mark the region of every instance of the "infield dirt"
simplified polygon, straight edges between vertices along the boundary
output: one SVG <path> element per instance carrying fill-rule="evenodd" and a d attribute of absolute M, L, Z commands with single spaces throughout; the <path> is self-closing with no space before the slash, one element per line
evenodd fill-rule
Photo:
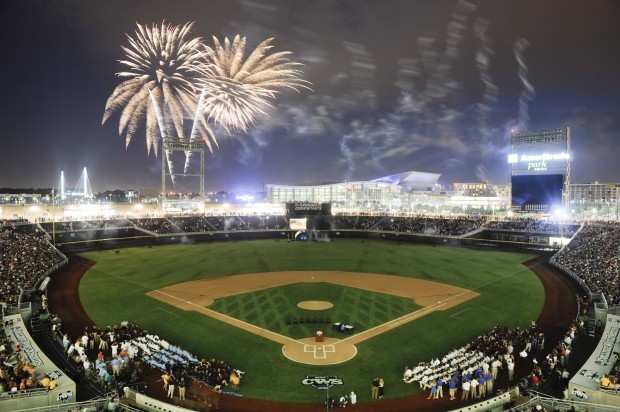
<path fill-rule="evenodd" d="M 147 295 L 184 310 L 192 310 L 279 343 L 283 345 L 282 352 L 289 359 L 303 364 L 322 365 L 337 364 L 352 359 L 357 353 L 356 344 L 438 310 L 445 310 L 460 304 L 479 295 L 477 292 L 446 284 L 424 280 L 397 276 L 351 272 L 321 271 L 295 271 L 293 272 L 272 272 L 236 275 L 185 282 L 166 287 L 147 293 Z M 316 342 L 313 337 L 296 340 L 228 316 L 207 308 L 215 299 L 300 282 L 325 282 L 413 299 L 422 308 L 378 326 L 342 339 L 326 335 L 323 342 Z"/>

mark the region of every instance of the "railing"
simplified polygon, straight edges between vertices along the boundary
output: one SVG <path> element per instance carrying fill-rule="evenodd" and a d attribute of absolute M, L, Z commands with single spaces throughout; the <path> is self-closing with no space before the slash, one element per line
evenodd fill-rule
<path fill-rule="evenodd" d="M 530 391 L 532 395 L 529 400 L 514 407 L 508 410 L 511 412 L 530 411 L 536 408 L 537 405 L 541 405 L 548 411 L 557 411 L 561 412 L 570 411 L 609 412 L 618 412 L 620 407 L 616 406 L 603 405 L 580 401 L 570 401 L 570 400 L 554 398 L 541 393 Z"/>
<path fill-rule="evenodd" d="M 6 400 L 22 398 L 38 396 L 46 396 L 49 391 L 45 388 L 34 388 L 32 389 L 28 389 L 15 392 L 7 392 L 1 395 L 0 396 L 0 408 L 1 410 L 3 400 Z"/>
<path fill-rule="evenodd" d="M 19 314 L 23 312 L 30 312 L 31 310 L 31 302 L 22 302 L 24 303 L 19 303 L 15 306 L 2 306 L 2 315 L 3 319 L 6 316 Z"/>
<path fill-rule="evenodd" d="M 119 405 L 129 411 L 139 411 L 144 410 L 164 412 L 191 412 L 191 410 L 155 399 L 143 394 L 137 392 L 127 387 L 124 390 L 124 397 L 136 403 L 141 409 L 137 409 L 129 407 L 124 404 Z"/>
<path fill-rule="evenodd" d="M 140 410 L 126 405 L 119 405 L 114 394 L 109 396 L 97 398 L 92 400 L 74 403 L 68 403 L 49 406 L 44 406 L 18 410 L 13 412 L 56 412 L 83 411 L 96 412 L 112 410 L 119 412 L 127 411 L 128 412 L 140 412 Z"/>
<path fill-rule="evenodd" d="M 620 305 L 615 305 L 608 308 L 608 313 L 620 316 Z"/>

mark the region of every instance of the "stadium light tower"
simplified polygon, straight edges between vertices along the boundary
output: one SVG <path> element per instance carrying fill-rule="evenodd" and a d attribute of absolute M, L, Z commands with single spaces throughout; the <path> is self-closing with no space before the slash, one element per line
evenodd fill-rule
<path fill-rule="evenodd" d="M 562 189 L 561 198 L 562 208 L 566 210 L 570 209 L 570 165 L 572 158 L 570 146 L 570 127 L 522 131 L 511 131 L 511 151 L 507 158 L 511 168 L 512 194 L 513 202 L 519 198 L 542 200 L 542 192 L 539 187 L 536 194 L 536 186 L 549 184 L 553 190 L 556 186 L 552 179 L 555 175 L 561 180 L 560 185 Z M 543 203 L 536 204 L 530 203 L 534 207 L 543 207 Z M 515 183 L 519 181 L 519 187 L 515 189 Z M 543 177 L 550 178 L 547 182 Z M 523 186 L 527 183 L 527 187 Z"/>
<path fill-rule="evenodd" d="M 161 156 L 162 162 L 162 210 L 165 211 L 167 203 L 172 203 L 173 199 L 168 199 L 166 190 L 167 177 L 170 177 L 174 183 L 174 176 L 198 176 L 200 179 L 200 201 L 204 203 L 204 171 L 205 165 L 204 140 L 181 140 L 177 138 L 163 138 L 163 152 Z M 165 152 L 171 153 L 178 152 L 180 151 L 186 153 L 186 157 L 188 153 L 200 153 L 200 167 L 197 173 L 179 173 L 175 172 L 168 167 L 166 167 L 167 160 L 164 154 Z"/>
<path fill-rule="evenodd" d="M 153 93 L 149 90 L 151 101 L 155 111 L 160 133 L 162 138 L 161 170 L 162 186 L 161 201 L 162 209 L 165 213 L 168 204 L 174 200 L 167 198 L 166 180 L 169 176 L 174 186 L 176 176 L 199 176 L 200 180 L 200 201 L 204 203 L 204 149 L 205 143 L 204 139 L 194 139 L 194 133 L 197 129 L 192 125 L 192 135 L 189 141 L 181 139 L 177 136 L 167 136 L 161 111 L 154 97 Z M 174 152 L 184 151 L 187 160 L 196 152 L 200 152 L 200 168 L 198 173 L 188 173 L 185 169 L 183 173 L 175 172 L 173 166 Z M 195 125 L 201 104 L 198 104 L 194 121 Z"/>
<path fill-rule="evenodd" d="M 78 196 L 80 192 L 84 200 L 88 199 L 92 199 L 93 195 L 88 176 L 87 168 L 85 166 L 75 189 L 74 192 Z"/>
<path fill-rule="evenodd" d="M 60 194 L 59 192 L 61 202 L 64 202 L 65 198 L 65 180 L 64 171 L 61 171 L 60 184 Z"/>
<path fill-rule="evenodd" d="M 88 176 L 87 169 L 88 168 L 84 167 L 83 172 L 84 178 L 83 187 L 83 191 L 84 197 L 86 197 L 88 192 Z"/>

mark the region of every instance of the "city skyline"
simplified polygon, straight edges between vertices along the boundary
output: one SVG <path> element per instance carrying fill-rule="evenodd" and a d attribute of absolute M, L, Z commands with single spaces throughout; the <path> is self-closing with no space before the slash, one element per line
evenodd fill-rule
<path fill-rule="evenodd" d="M 442 174 L 439 183 L 490 181 L 497 184 L 509 183 L 511 169 L 507 162 L 511 129 L 524 130 L 571 127 L 573 160 L 571 182 L 620 182 L 617 166 L 620 115 L 620 57 L 614 52 L 620 36 L 620 5 L 613 1 L 532 1 L 506 2 L 484 1 L 222 1 L 174 3 L 170 1 L 96 2 L 69 0 L 53 2 L 16 0 L 3 3 L 4 15 L 13 17 L 2 28 L 7 44 L 7 62 L 2 67 L 6 108 L 1 111 L 3 161 L 0 167 L 0 187 L 57 187 L 61 169 L 69 182 L 78 180 L 83 167 L 88 167 L 94 192 L 117 188 L 150 189 L 161 187 L 161 159 L 145 153 L 143 128 L 125 150 L 125 138 L 118 135 L 118 116 L 101 125 L 106 99 L 118 84 L 126 38 L 138 24 L 195 22 L 192 33 L 210 44 L 213 37 L 246 36 L 250 49 L 272 36 L 275 51 L 291 50 L 291 59 L 304 64 L 302 78 L 312 83 L 312 91 L 282 91 L 266 116 L 257 116 L 255 125 L 246 132 L 216 130 L 219 147 L 206 155 L 206 191 L 261 191 L 266 183 L 293 185 L 371 179 L 411 170 Z"/>

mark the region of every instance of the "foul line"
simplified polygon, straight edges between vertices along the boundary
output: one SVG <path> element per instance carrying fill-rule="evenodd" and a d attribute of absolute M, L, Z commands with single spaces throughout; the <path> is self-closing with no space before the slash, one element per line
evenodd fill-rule
<path fill-rule="evenodd" d="M 121 276 L 91 266 L 90 270 L 94 269 L 100 272 L 125 281 L 135 285 L 148 291 L 158 293 L 186 304 L 198 309 L 197 311 L 205 312 L 210 317 L 216 319 L 227 319 L 225 322 L 234 326 L 241 324 L 245 326 L 243 329 L 250 332 L 281 344 L 303 344 L 302 342 L 257 326 L 215 311 L 206 308 L 168 293 L 145 286 Z M 85 266 L 87 265 L 80 263 Z"/>
<path fill-rule="evenodd" d="M 470 307 L 468 307 L 463 310 L 452 315 L 451 318 L 461 319 L 462 318 L 457 318 L 456 315 L 460 314 L 472 308 Z"/>
<path fill-rule="evenodd" d="M 177 314 L 171 312 L 163 308 L 160 307 L 158 308 L 151 309 L 151 312 L 156 310 L 160 310 L 165 312 L 173 316 L 171 319 L 173 319 L 180 318 L 181 316 Z"/>
<path fill-rule="evenodd" d="M 142 285 L 126 278 L 98 268 L 90 265 L 89 270 L 95 269 L 96 270 L 140 287 L 149 291 L 158 293 L 196 308 L 214 319 L 226 319 L 225 322 L 234 326 L 240 324 L 244 325 L 244 330 L 266 338 L 281 344 L 305 344 L 299 341 L 229 316 L 206 308 L 168 293 Z M 345 338 L 334 344 L 336 344 L 348 341 L 353 345 L 380 334 L 375 332 L 377 329 L 387 327 L 390 329 L 401 324 L 410 322 L 447 304 L 448 301 L 458 298 L 465 294 L 479 290 L 489 285 L 515 275 L 531 268 L 525 267 L 504 276 L 493 280 L 471 290 L 467 290 L 419 310 L 359 333 L 350 337 Z M 539 262 L 531 267 L 540 265 Z M 88 266 L 84 264 L 80 262 L 81 265 Z"/>

